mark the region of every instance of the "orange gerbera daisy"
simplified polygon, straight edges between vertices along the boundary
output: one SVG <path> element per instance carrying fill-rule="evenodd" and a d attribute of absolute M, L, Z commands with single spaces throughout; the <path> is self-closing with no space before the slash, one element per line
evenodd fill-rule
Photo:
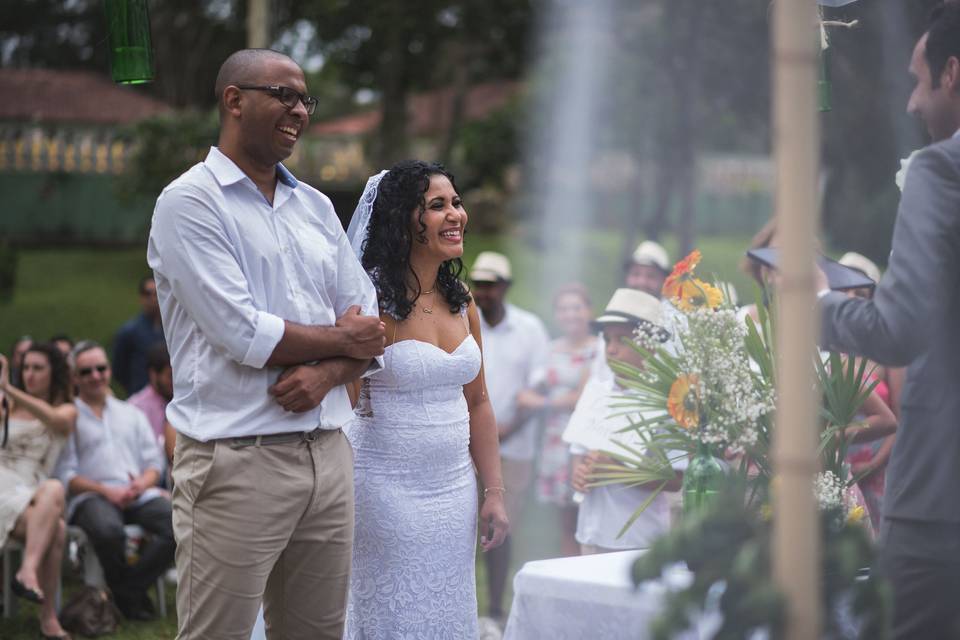
<path fill-rule="evenodd" d="M 671 386 L 668 396 L 667 403 L 668 412 L 678 425 L 687 429 L 693 429 L 699 426 L 700 419 L 699 414 L 699 398 L 697 389 L 698 375 L 680 375 Z"/>
<path fill-rule="evenodd" d="M 676 297 L 680 291 L 681 284 L 693 277 L 693 271 L 701 259 L 701 255 L 700 251 L 695 249 L 690 254 L 680 261 L 676 263 L 672 272 L 665 280 L 662 290 L 662 294 L 665 298 L 672 299 Z"/>
<path fill-rule="evenodd" d="M 684 311 L 691 311 L 695 309 L 704 307 L 715 309 L 723 303 L 723 295 L 720 289 L 701 280 L 693 278 L 681 283 L 678 293 L 675 297 L 678 307 Z"/>

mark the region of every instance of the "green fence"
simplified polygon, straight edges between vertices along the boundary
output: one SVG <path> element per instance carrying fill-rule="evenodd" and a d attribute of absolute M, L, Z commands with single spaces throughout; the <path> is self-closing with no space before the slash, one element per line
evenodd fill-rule
<path fill-rule="evenodd" d="M 121 244 L 141 242 L 146 238 L 154 203 L 153 198 L 122 198 L 117 190 L 117 177 L 109 175 L 50 173 L 11 172 L 0 174 L 0 236 L 19 243 L 75 242 L 86 243 L 114 243 Z"/>

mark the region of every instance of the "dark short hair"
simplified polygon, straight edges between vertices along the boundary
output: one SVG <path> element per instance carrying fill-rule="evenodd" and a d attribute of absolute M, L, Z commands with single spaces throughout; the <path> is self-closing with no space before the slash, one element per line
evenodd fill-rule
<path fill-rule="evenodd" d="M 925 51 L 925 57 L 930 70 L 933 89 L 939 88 L 941 76 L 949 59 L 953 57 L 960 60 L 960 2 L 953 0 L 948 0 L 936 6 L 931 12 Z"/>
<path fill-rule="evenodd" d="M 169 354 L 165 343 L 161 342 L 157 342 L 147 349 L 146 356 L 146 363 L 148 369 L 158 373 L 171 366 Z"/>
<path fill-rule="evenodd" d="M 74 342 L 70 336 L 64 333 L 60 333 L 54 335 L 50 337 L 49 342 L 54 343 L 61 341 L 68 342 L 72 349 Z"/>
<path fill-rule="evenodd" d="M 271 49 L 261 48 L 239 50 L 228 56 L 219 69 L 214 88 L 214 93 L 218 103 L 218 110 L 222 117 L 224 109 L 222 101 L 223 94 L 227 86 L 234 85 L 259 83 L 263 82 L 260 75 L 262 67 L 265 61 L 281 59 L 293 61 L 290 57 L 283 53 Z"/>
<path fill-rule="evenodd" d="M 147 282 L 155 282 L 155 279 L 153 275 L 148 275 L 143 277 L 139 280 L 138 287 L 138 291 L 142 296 L 146 293 L 145 289 Z"/>

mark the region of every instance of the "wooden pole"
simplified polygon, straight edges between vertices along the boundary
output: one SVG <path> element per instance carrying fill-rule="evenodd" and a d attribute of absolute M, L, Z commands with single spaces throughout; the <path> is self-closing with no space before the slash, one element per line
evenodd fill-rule
<path fill-rule="evenodd" d="M 248 9 L 247 22 L 247 48 L 268 48 L 270 44 L 269 37 L 269 0 L 248 0 L 247 5 Z"/>
<path fill-rule="evenodd" d="M 820 532 L 813 488 L 814 475 L 820 470 L 816 454 L 818 398 L 814 388 L 813 354 L 817 331 L 813 273 L 814 255 L 813 240 L 819 217 L 817 179 L 819 151 L 818 115 L 816 101 L 818 44 L 817 6 L 814 0 L 775 0 L 773 32 L 774 65 L 773 72 L 773 142 L 777 170 L 775 202 L 782 278 L 777 295 L 778 403 L 773 458 L 775 472 L 773 545 L 774 579 L 788 600 L 787 640 L 813 640 L 819 637 L 821 626 L 820 597 Z"/>

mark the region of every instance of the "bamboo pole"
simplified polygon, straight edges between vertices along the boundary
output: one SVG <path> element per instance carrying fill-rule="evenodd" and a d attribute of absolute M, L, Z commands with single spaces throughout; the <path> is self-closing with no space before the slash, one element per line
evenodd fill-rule
<path fill-rule="evenodd" d="M 821 626 L 820 597 L 820 547 L 818 515 L 813 492 L 813 480 L 820 467 L 816 456 L 817 395 L 814 389 L 814 371 L 811 359 L 817 332 L 813 275 L 815 227 L 819 218 L 817 180 L 819 141 L 816 100 L 817 60 L 817 6 L 814 0 L 775 0 L 773 34 L 774 63 L 773 74 L 773 141 L 777 171 L 775 203 L 780 247 L 781 283 L 778 292 L 778 401 L 773 460 L 778 480 L 775 491 L 773 542 L 774 579 L 788 600 L 787 640 L 813 640 L 819 637 Z"/>
<path fill-rule="evenodd" d="M 270 46 L 269 37 L 269 0 L 248 0 L 247 5 L 248 14 L 247 17 L 247 48 L 266 48 Z"/>

